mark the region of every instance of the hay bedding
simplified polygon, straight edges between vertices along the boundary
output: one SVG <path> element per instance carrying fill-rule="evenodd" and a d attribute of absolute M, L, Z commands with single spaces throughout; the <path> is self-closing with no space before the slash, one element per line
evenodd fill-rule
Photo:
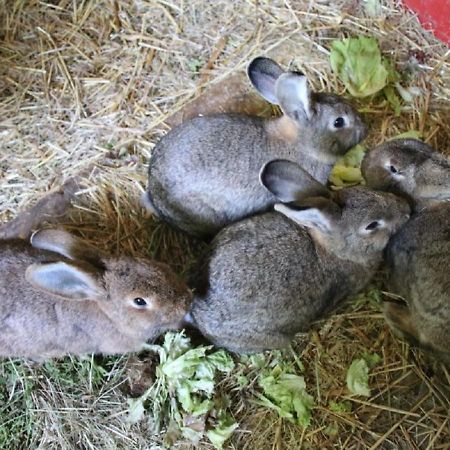
<path fill-rule="evenodd" d="M 383 0 L 380 16 L 369 17 L 361 1 L 265 1 L 261 0 L 75 1 L 0 0 L 1 21 L 0 72 L 0 221 L 7 221 L 77 173 L 82 186 L 69 217 L 61 221 L 66 228 L 111 251 L 150 255 L 167 262 L 182 274 L 194 260 L 200 246 L 144 215 L 138 200 L 146 185 L 146 164 L 156 141 L 168 128 L 165 121 L 205 87 L 243 69 L 251 58 L 263 52 L 306 73 L 317 90 L 344 91 L 329 69 L 328 48 L 333 38 L 366 33 L 377 37 L 384 52 L 396 62 L 400 71 L 413 64 L 417 69 L 410 83 L 422 87 L 423 93 L 396 118 L 382 99 L 359 103 L 372 127 L 369 142 L 376 143 L 409 129 L 419 129 L 427 141 L 443 152 L 449 152 L 449 50 L 421 28 L 413 15 L 402 10 L 397 1 Z M 306 385 L 317 401 L 311 426 L 304 430 L 278 418 L 273 412 L 250 403 L 252 387 L 240 392 L 232 375 L 220 383 L 217 390 L 231 395 L 231 411 L 240 423 L 229 444 L 231 448 L 248 449 L 377 449 L 449 449 L 449 372 L 392 337 L 381 316 L 378 305 L 367 296 L 317 325 L 308 338 L 299 337 L 294 346 L 305 366 Z M 0 364 L 3 431 L 2 448 L 127 449 L 159 448 L 163 436 L 151 436 L 144 422 L 130 427 L 125 423 L 127 380 L 144 364 L 133 356 L 100 360 L 104 373 L 97 366 L 72 359 L 41 367 L 18 361 L 5 361 Z M 365 351 L 379 352 L 383 360 L 371 373 L 372 398 L 349 397 L 345 384 L 345 373 L 351 361 Z M 352 412 L 331 412 L 327 405 L 351 398 Z M 188 448 L 188 443 L 178 442 L 173 448 Z M 78 382 L 71 380 L 74 372 L 80 377 Z M 213 448 L 206 441 L 201 448 Z"/>

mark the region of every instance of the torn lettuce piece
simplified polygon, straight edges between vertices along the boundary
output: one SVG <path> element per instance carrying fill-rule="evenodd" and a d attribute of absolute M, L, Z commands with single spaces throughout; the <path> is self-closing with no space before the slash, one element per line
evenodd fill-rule
<path fill-rule="evenodd" d="M 338 159 L 331 172 L 329 179 L 332 185 L 336 187 L 343 187 L 353 185 L 360 184 L 363 180 L 360 168 L 366 149 L 362 144 L 358 144 L 347 152 L 344 156 Z"/>
<path fill-rule="evenodd" d="M 387 140 L 400 139 L 405 139 L 407 138 L 423 140 L 423 136 L 421 132 L 417 130 L 410 130 L 406 132 L 405 132 L 390 138 L 390 139 Z"/>
<path fill-rule="evenodd" d="M 214 401 L 212 397 L 215 389 L 217 374 L 230 372 L 234 367 L 234 363 L 230 355 L 223 350 L 214 351 L 212 346 L 192 347 L 190 339 L 185 336 L 184 332 L 176 333 L 168 332 L 165 336 L 164 343 L 160 345 L 147 345 L 146 349 L 159 353 L 160 363 L 156 370 L 156 381 L 140 398 L 128 400 L 128 421 L 132 423 L 138 422 L 146 416 L 151 428 L 155 433 L 160 432 L 163 426 L 167 427 L 167 444 L 173 443 L 180 435 L 187 439 L 194 445 L 198 445 L 202 438 L 207 437 L 208 430 L 221 434 L 223 439 L 227 438 L 238 425 L 229 421 L 223 430 L 223 422 L 213 420 Z"/>
<path fill-rule="evenodd" d="M 264 395 L 259 395 L 258 404 L 268 407 L 277 411 L 279 416 L 287 419 L 304 427 L 309 426 L 311 415 L 311 410 L 314 404 L 313 397 L 306 392 L 306 385 L 303 377 L 293 374 L 282 372 L 278 374 L 274 375 L 275 369 L 268 375 L 262 376 L 259 380 L 259 384 L 263 389 Z"/>
<path fill-rule="evenodd" d="M 206 432 L 207 437 L 213 445 L 216 450 L 221 450 L 225 442 L 232 434 L 234 430 L 238 427 L 238 423 L 229 415 L 223 412 L 219 416 L 218 423 L 216 427 Z"/>
<path fill-rule="evenodd" d="M 376 39 L 369 37 L 359 37 L 333 41 L 331 45 L 330 61 L 333 72 L 341 79 L 349 93 L 355 97 L 366 97 L 376 93 L 383 89 L 388 82 L 389 71 L 383 62 L 380 50 Z"/>
<path fill-rule="evenodd" d="M 348 370 L 346 378 L 347 386 L 351 393 L 355 394 L 370 397 L 370 390 L 368 384 L 368 380 L 369 368 L 367 363 L 365 359 L 361 358 L 362 359 L 357 359 L 352 362 Z"/>

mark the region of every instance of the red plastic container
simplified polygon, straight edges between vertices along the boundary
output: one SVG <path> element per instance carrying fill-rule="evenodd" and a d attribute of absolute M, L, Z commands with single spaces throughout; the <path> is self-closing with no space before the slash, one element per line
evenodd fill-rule
<path fill-rule="evenodd" d="M 450 0 L 403 0 L 404 4 L 410 9 L 418 14 L 419 19 L 425 29 L 431 30 L 437 38 L 441 40 L 450 46 Z"/>

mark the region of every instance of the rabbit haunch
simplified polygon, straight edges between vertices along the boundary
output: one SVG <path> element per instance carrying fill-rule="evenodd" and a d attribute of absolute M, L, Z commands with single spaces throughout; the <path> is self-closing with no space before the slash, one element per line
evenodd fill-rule
<path fill-rule="evenodd" d="M 348 188 L 332 195 L 299 200 L 294 178 L 295 166 L 301 176 L 301 170 L 295 163 L 278 160 L 268 164 L 261 172 L 261 182 L 283 202 L 274 206 L 277 211 L 255 216 L 230 225 L 217 234 L 212 242 L 210 250 L 199 266 L 196 292 L 189 316 L 196 327 L 215 344 L 237 352 L 255 352 L 286 346 L 296 333 L 307 330 L 313 322 L 345 298 L 360 291 L 371 279 L 382 259 L 382 252 L 390 237 L 407 220 L 409 213 L 408 203 L 392 194 L 374 192 L 362 187 Z"/>
<path fill-rule="evenodd" d="M 163 264 L 136 258 L 100 255 L 96 250 L 87 246 L 66 232 L 53 230 L 48 230 L 36 233 L 32 239 L 33 246 L 22 240 L 0 240 L 0 357 L 27 357 L 39 360 L 71 354 L 95 353 L 116 354 L 140 350 L 147 340 L 156 338 L 161 332 L 179 326 L 191 299 L 190 292 L 168 267 Z"/>
<path fill-rule="evenodd" d="M 149 166 L 149 177 L 146 203 L 163 218 L 173 225 L 189 233 L 203 237 L 214 234 L 227 224 L 268 209 L 277 199 L 257 182 L 260 167 L 272 159 L 283 158 L 298 162 L 310 176 L 321 182 L 326 182 L 332 167 L 339 156 L 364 138 L 366 129 L 355 109 L 342 98 L 336 95 L 310 92 L 305 75 L 293 72 L 285 72 L 274 62 L 266 58 L 257 58 L 249 65 L 248 74 L 253 86 L 269 101 L 280 106 L 284 114 L 281 118 L 266 119 L 236 114 L 219 114 L 194 118 L 171 130 L 155 147 Z"/>

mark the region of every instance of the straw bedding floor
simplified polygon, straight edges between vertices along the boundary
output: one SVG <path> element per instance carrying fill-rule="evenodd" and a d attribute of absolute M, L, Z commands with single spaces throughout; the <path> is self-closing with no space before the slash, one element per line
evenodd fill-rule
<path fill-rule="evenodd" d="M 393 0 L 369 1 L 166 0 L 126 1 L 78 0 L 45 1 L 1 0 L 0 7 L 0 221 L 6 222 L 75 174 L 80 176 L 82 186 L 70 215 L 59 220 L 62 225 L 109 251 L 152 256 L 169 263 L 176 271 L 184 274 L 202 247 L 144 214 L 138 200 L 146 185 L 146 165 L 156 140 L 168 130 L 165 120 L 208 86 L 244 69 L 250 58 L 265 53 L 308 74 L 316 90 L 345 91 L 330 71 L 328 56 L 331 40 L 351 35 L 376 36 L 384 53 L 395 61 L 400 72 L 413 63 L 417 69 L 411 83 L 421 88 L 423 92 L 404 108 L 398 118 L 380 97 L 357 104 L 371 125 L 369 145 L 411 129 L 420 130 L 425 140 L 444 152 L 449 152 L 449 49 L 421 29 L 415 17 Z M 316 402 L 310 427 L 303 429 L 279 418 L 275 412 L 252 403 L 254 384 L 240 390 L 233 373 L 220 381 L 216 390 L 229 395 L 232 414 L 240 424 L 227 445 L 237 449 L 450 449 L 449 395 L 450 375 L 446 369 L 394 338 L 383 321 L 379 306 L 379 291 L 375 288 L 316 325 L 308 336 L 300 336 L 293 348 L 305 366 L 305 381 Z M 130 426 L 125 419 L 132 375 L 148 363 L 135 355 L 128 357 L 85 359 L 68 358 L 41 366 L 11 359 L 0 362 L 0 448 L 85 449 L 131 449 L 160 448 L 163 436 L 151 435 L 145 422 Z M 370 374 L 371 398 L 351 397 L 345 386 L 345 374 L 352 360 L 365 352 L 377 352 L 382 359 Z M 331 401 L 351 403 L 351 411 L 332 411 Z M 367 3 L 381 6 L 374 17 L 368 14 Z M 179 440 L 172 448 L 189 448 L 189 443 Z M 246 376 L 255 380 L 257 370 L 249 367 Z M 213 448 L 206 440 L 199 447 Z"/>

